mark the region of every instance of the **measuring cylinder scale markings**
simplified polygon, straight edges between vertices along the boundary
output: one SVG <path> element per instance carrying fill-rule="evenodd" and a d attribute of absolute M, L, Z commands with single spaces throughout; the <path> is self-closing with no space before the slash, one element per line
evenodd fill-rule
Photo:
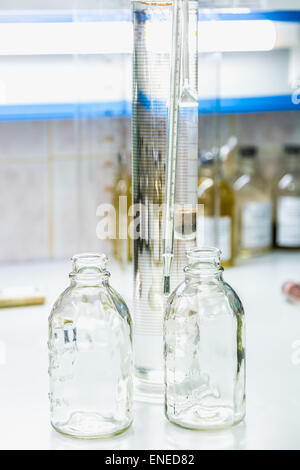
<path fill-rule="evenodd" d="M 185 0 L 177 0 L 173 6 L 173 1 L 133 1 L 134 45 L 133 72 L 133 202 L 140 221 L 139 232 L 134 241 L 134 322 L 135 344 L 135 372 L 137 379 L 137 396 L 148 401 L 161 401 L 163 392 L 163 320 L 166 297 L 164 293 L 164 259 L 166 243 L 165 236 L 166 205 L 172 218 L 172 258 L 169 290 L 172 291 L 183 278 L 182 272 L 186 250 L 194 246 L 196 242 L 197 196 L 198 114 L 198 68 L 197 22 L 198 2 Z M 166 197 L 167 177 L 170 173 L 170 163 L 172 167 L 173 199 Z M 172 24 L 173 12 L 178 5 L 177 30 L 179 35 L 174 42 Z M 172 83 L 179 92 L 172 95 Z M 171 139 L 174 143 L 173 154 L 170 148 Z M 174 44 L 178 44 L 179 50 L 174 52 Z M 176 82 L 172 81 L 174 69 Z"/>

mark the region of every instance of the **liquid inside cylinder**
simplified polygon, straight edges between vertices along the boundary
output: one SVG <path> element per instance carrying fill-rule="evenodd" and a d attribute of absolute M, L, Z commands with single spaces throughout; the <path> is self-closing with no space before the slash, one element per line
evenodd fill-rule
<path fill-rule="evenodd" d="M 172 2 L 155 2 L 133 1 L 134 47 L 133 80 L 133 199 L 135 216 L 139 219 L 138 234 L 134 238 L 134 312 L 135 372 L 137 379 L 137 397 L 149 401 L 162 401 L 164 376 L 163 369 L 163 321 L 166 298 L 164 294 L 163 253 L 165 185 L 168 149 L 168 120 L 172 34 Z M 196 101 L 189 102 L 185 93 L 179 113 L 176 195 L 176 208 L 174 214 L 174 257 L 171 276 L 171 292 L 183 279 L 183 270 L 186 250 L 194 246 L 196 242 L 197 194 L 198 106 Z M 190 84 L 193 90 L 197 90 L 197 14 L 198 2 L 188 1 L 188 59 Z"/>

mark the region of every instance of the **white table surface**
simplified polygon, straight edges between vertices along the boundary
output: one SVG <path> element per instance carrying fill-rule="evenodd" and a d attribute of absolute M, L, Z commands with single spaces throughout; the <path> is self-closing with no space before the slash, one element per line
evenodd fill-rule
<path fill-rule="evenodd" d="M 47 318 L 54 300 L 66 285 L 70 265 L 66 262 L 51 262 L 11 265 L 1 265 L 0 270 L 0 287 L 23 285 L 41 286 L 45 288 L 48 302 L 43 306 L 0 310 L 0 449 L 118 449 L 122 450 L 139 449 L 159 450 L 210 449 L 300 449 L 300 306 L 288 305 L 281 292 L 281 285 L 288 280 L 300 280 L 300 253 L 280 253 L 271 254 L 249 262 L 245 265 L 229 269 L 225 273 L 225 278 L 238 292 L 244 304 L 247 317 L 247 417 L 244 423 L 230 430 L 215 432 L 201 432 L 184 430 L 168 423 L 164 417 L 162 405 L 151 405 L 135 402 L 135 418 L 133 426 L 127 433 L 113 439 L 100 441 L 79 441 L 62 436 L 51 429 L 49 422 L 47 356 Z M 111 265 L 112 283 L 126 299 L 130 291 L 131 273 L 122 273 L 116 265 Z"/>

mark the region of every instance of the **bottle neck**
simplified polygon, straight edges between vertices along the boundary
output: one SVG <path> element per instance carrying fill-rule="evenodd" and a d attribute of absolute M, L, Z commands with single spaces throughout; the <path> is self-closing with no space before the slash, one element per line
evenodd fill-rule
<path fill-rule="evenodd" d="M 199 282 L 199 280 L 202 284 L 209 283 L 223 280 L 223 268 L 215 269 L 211 266 L 199 266 L 191 268 L 190 267 L 185 269 L 185 280 L 192 282 Z"/>
<path fill-rule="evenodd" d="M 215 165 L 202 165 L 200 169 L 200 177 L 213 178 L 215 173 L 214 166 Z"/>
<path fill-rule="evenodd" d="M 224 270 L 220 264 L 221 251 L 216 248 L 205 247 L 201 249 L 192 249 L 187 252 L 188 264 L 184 269 L 186 280 L 193 281 L 200 281 L 203 283 L 210 283 L 215 281 L 219 281 L 223 280 L 223 272 Z"/>
<path fill-rule="evenodd" d="M 81 254 L 73 257 L 73 270 L 70 274 L 71 286 L 86 287 L 94 287 L 103 285 L 108 284 L 108 280 L 111 274 L 106 270 L 107 259 L 105 255 L 91 254 Z"/>
<path fill-rule="evenodd" d="M 70 283 L 71 287 L 99 287 L 108 285 L 108 282 L 109 276 L 105 277 L 87 276 L 74 276 L 70 275 Z"/>
<path fill-rule="evenodd" d="M 257 170 L 257 163 L 256 159 L 252 157 L 248 158 L 249 157 L 243 157 L 241 160 L 241 169 L 242 173 L 251 176 L 255 175 L 255 174 Z"/>
<path fill-rule="evenodd" d="M 204 165 L 200 167 L 200 177 L 205 178 L 210 178 L 214 180 L 215 181 L 223 180 L 225 179 L 224 174 L 224 167 L 221 163 L 217 162 L 215 164 L 209 165 Z"/>
<path fill-rule="evenodd" d="M 287 158 L 287 168 L 288 172 L 292 173 L 296 172 L 300 172 L 300 155 L 288 155 Z"/>

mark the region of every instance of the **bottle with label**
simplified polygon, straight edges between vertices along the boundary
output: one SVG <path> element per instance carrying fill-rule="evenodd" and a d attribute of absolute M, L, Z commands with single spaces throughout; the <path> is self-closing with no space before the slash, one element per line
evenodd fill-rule
<path fill-rule="evenodd" d="M 276 207 L 275 213 L 276 223 L 276 231 L 275 240 L 277 247 L 291 249 L 300 248 L 300 145 L 287 145 L 285 148 L 286 161 L 287 169 L 285 174 L 280 179 L 276 186 L 276 193 L 275 197 Z"/>
<path fill-rule="evenodd" d="M 239 149 L 240 163 L 240 172 L 233 185 L 235 193 L 236 199 L 235 228 L 235 239 L 236 255 L 237 259 L 245 259 L 257 255 L 262 254 L 270 250 L 272 245 L 272 202 L 270 189 L 259 171 L 257 159 L 258 152 L 257 148 L 253 146 L 243 147 Z"/>
<path fill-rule="evenodd" d="M 216 178 L 216 160 L 213 152 L 206 152 L 201 154 L 200 159 L 200 174 L 198 188 L 198 212 L 197 235 L 197 246 L 214 246 L 220 249 L 222 253 L 222 265 L 226 267 L 233 264 L 233 229 L 234 207 L 235 204 L 233 191 L 230 185 L 223 177 Z"/>

